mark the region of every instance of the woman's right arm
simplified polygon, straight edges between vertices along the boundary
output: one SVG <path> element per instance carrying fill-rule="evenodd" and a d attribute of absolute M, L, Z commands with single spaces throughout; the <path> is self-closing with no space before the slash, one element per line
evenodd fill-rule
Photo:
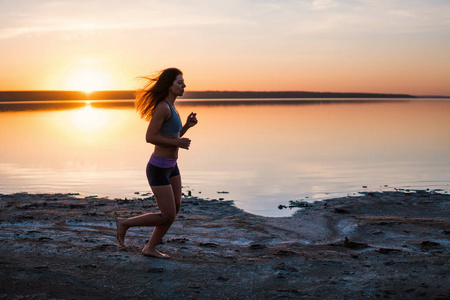
<path fill-rule="evenodd" d="M 160 134 L 160 130 L 162 125 L 166 118 L 170 118 L 171 111 L 169 107 L 165 105 L 158 105 L 155 110 L 149 124 L 146 134 L 146 142 L 159 146 L 174 147 L 178 147 L 188 149 L 190 144 L 190 140 L 186 138 L 170 138 Z"/>

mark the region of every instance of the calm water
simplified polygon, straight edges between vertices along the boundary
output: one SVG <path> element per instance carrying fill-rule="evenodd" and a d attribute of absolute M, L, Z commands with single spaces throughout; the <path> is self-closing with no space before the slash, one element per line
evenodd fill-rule
<path fill-rule="evenodd" d="M 330 101 L 293 101 L 281 105 L 256 101 L 250 104 L 234 101 L 229 103 L 179 100 L 178 109 L 184 120 L 191 111 L 196 112 L 200 123 L 185 135 L 193 140 L 190 151 L 181 150 L 179 163 L 183 178 L 184 192 L 204 198 L 234 200 L 237 206 L 253 213 L 271 216 L 290 215 L 292 210 L 278 210 L 278 204 L 289 204 L 289 200 L 302 200 L 311 201 L 339 196 L 354 195 L 361 191 L 401 188 L 441 189 L 448 194 L 450 181 L 450 100 L 433 101 L 429 100 L 363 102 Z M 145 142 L 146 122 L 139 119 L 130 101 L 94 102 L 0 104 L 0 193 L 25 192 L 77 192 L 87 195 L 133 198 L 150 191 L 145 176 L 145 167 L 153 147 Z"/>

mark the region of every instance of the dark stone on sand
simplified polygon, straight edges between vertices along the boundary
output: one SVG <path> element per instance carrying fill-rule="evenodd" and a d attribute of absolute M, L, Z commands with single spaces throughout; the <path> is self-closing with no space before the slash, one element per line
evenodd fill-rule
<path fill-rule="evenodd" d="M 349 212 L 348 210 L 341 208 L 337 207 L 333 209 L 332 212 L 342 214 L 348 214 Z"/>
<path fill-rule="evenodd" d="M 225 282 L 229 281 L 229 278 L 221 276 L 220 276 L 216 278 L 218 281 L 221 281 Z"/>
<path fill-rule="evenodd" d="M 292 256 L 297 255 L 297 253 L 293 251 L 288 250 L 284 250 L 282 249 L 277 251 L 272 255 L 279 256 Z"/>
<path fill-rule="evenodd" d="M 390 248 L 377 248 L 376 251 L 382 254 L 387 254 L 399 252 L 402 252 L 402 250 Z"/>
<path fill-rule="evenodd" d="M 262 244 L 253 244 L 249 246 L 249 249 L 254 250 L 259 250 L 267 248 L 267 246 Z"/>
<path fill-rule="evenodd" d="M 290 203 L 289 207 L 293 208 L 294 207 L 304 208 L 308 207 L 312 207 L 312 204 L 305 201 L 294 201 L 292 200 L 288 202 Z"/>
<path fill-rule="evenodd" d="M 329 244 L 332 246 L 339 246 L 351 249 L 363 249 L 371 247 L 368 244 L 350 241 L 346 236 L 344 240 L 345 241 Z"/>
<path fill-rule="evenodd" d="M 204 247 L 208 247 L 215 248 L 220 246 L 218 245 L 220 244 L 211 242 L 208 242 L 204 243 L 199 243 L 199 246 Z"/>
<path fill-rule="evenodd" d="M 421 241 L 419 245 L 423 247 L 438 247 L 441 245 L 437 242 L 429 241 Z"/>
<path fill-rule="evenodd" d="M 152 267 L 148 269 L 147 272 L 148 273 L 162 273 L 164 272 L 164 268 L 160 267 Z"/>
<path fill-rule="evenodd" d="M 87 207 L 85 205 L 77 204 L 70 204 L 70 209 L 82 209 Z"/>

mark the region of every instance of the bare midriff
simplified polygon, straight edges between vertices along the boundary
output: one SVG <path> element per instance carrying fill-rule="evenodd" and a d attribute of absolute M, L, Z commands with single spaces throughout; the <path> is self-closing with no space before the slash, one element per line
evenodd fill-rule
<path fill-rule="evenodd" d="M 154 151 L 153 154 L 154 155 L 158 157 L 169 158 L 178 158 L 178 151 L 179 147 L 175 146 L 167 146 L 155 145 Z M 181 137 L 178 135 L 174 136 L 168 135 L 162 135 L 166 138 L 173 139 L 178 139 Z"/>

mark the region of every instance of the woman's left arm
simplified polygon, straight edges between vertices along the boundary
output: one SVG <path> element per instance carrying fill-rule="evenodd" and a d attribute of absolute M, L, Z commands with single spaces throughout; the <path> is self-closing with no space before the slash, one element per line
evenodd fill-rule
<path fill-rule="evenodd" d="M 181 132 L 180 133 L 180 137 L 181 137 L 186 133 L 188 129 L 194 126 L 198 123 L 198 121 L 196 117 L 196 113 L 191 112 L 191 113 L 188 117 L 186 122 L 182 128 Z"/>

